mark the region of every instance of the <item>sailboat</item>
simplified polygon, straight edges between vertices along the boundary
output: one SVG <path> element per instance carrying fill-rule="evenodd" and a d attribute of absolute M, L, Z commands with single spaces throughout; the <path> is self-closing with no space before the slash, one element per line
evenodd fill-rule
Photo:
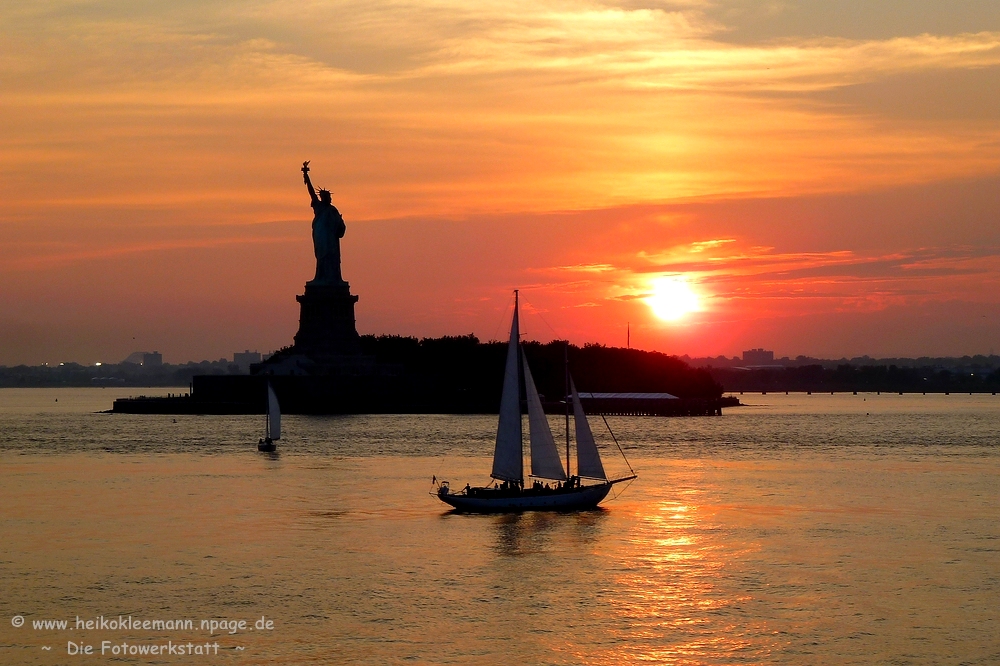
<path fill-rule="evenodd" d="M 269 382 L 267 384 L 267 409 L 265 421 L 265 432 L 264 437 L 259 440 L 258 447 L 258 451 L 267 452 L 272 452 L 276 450 L 275 440 L 280 439 L 281 417 L 279 405 L 276 395 Z"/>
<path fill-rule="evenodd" d="M 608 478 L 577 391 L 567 370 L 568 400 L 572 401 L 577 451 L 577 475 L 570 475 L 569 440 L 569 407 L 567 403 L 566 431 L 567 455 L 564 468 L 527 362 L 519 341 L 518 291 L 514 291 L 515 301 L 507 355 L 491 477 L 495 483 L 484 487 L 467 487 L 454 493 L 446 481 L 440 482 L 436 494 L 440 500 L 460 511 L 481 513 L 538 510 L 566 511 L 592 509 L 605 499 L 615 484 L 637 478 L 630 466 L 630 475 L 612 479 Z M 527 402 L 531 469 L 529 477 L 534 479 L 530 486 L 525 484 L 520 386 L 523 378 Z"/>

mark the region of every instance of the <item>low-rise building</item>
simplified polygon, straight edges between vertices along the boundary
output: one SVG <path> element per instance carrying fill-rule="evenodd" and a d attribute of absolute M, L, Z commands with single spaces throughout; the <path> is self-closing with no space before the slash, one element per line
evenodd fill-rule
<path fill-rule="evenodd" d="M 233 357 L 234 364 L 238 366 L 241 373 L 249 373 L 251 364 L 261 363 L 262 355 L 259 351 L 252 351 L 246 350 L 243 352 L 234 352 Z"/>
<path fill-rule="evenodd" d="M 774 352 L 760 348 L 743 351 L 742 356 L 743 363 L 749 366 L 756 365 L 770 365 L 774 363 Z"/>

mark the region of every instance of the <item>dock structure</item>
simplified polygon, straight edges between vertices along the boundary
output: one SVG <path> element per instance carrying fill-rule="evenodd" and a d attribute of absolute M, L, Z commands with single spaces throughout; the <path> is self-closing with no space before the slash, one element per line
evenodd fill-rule
<path fill-rule="evenodd" d="M 112 411 L 120 413 L 167 414 L 262 414 L 265 410 L 266 384 L 271 383 L 285 414 L 317 414 L 436 413 L 472 414 L 496 413 L 499 402 L 498 396 L 460 390 L 448 393 L 428 389 L 417 382 L 401 377 L 374 377 L 244 376 L 195 376 L 190 394 L 168 397 L 134 397 L 115 400 Z M 581 392 L 579 397 L 587 414 L 651 416 L 721 416 L 723 407 L 734 407 L 740 404 L 736 397 L 682 399 L 667 393 L 597 393 Z M 566 410 L 563 401 L 542 402 L 545 413 L 560 414 Z"/>
<path fill-rule="evenodd" d="M 738 398 L 683 399 L 668 393 L 618 392 L 581 392 L 580 397 L 585 411 L 589 414 L 652 416 L 722 416 L 722 407 L 731 407 L 740 405 Z"/>

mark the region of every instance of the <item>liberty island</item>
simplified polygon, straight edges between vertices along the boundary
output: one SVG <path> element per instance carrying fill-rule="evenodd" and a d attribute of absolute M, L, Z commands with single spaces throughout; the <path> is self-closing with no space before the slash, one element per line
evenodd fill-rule
<path fill-rule="evenodd" d="M 355 308 L 359 300 L 342 274 L 342 242 L 348 227 L 328 188 L 314 186 L 309 160 L 300 168 L 312 211 L 311 234 L 315 263 L 313 277 L 305 282 L 303 292 L 295 297 L 300 307 L 299 325 L 291 344 L 250 367 L 250 374 L 206 374 L 193 376 L 188 396 L 116 399 L 114 412 L 231 414 L 264 413 L 270 384 L 284 413 L 332 414 L 341 413 L 497 413 L 507 345 L 497 342 L 482 344 L 473 336 L 451 336 L 424 343 L 392 335 L 370 336 L 363 342 L 357 330 Z M 555 397 L 542 404 L 545 411 L 562 411 L 561 376 L 545 358 L 566 353 L 580 371 L 581 387 L 587 391 L 644 391 L 640 400 L 611 393 L 581 395 L 585 405 L 595 406 L 600 400 L 606 412 L 666 415 L 719 415 L 723 406 L 739 404 L 733 399 L 722 398 L 722 388 L 705 373 L 657 352 L 597 347 L 582 349 L 561 341 L 547 345 L 525 342 L 526 354 L 540 359 L 538 381 L 544 395 Z"/>

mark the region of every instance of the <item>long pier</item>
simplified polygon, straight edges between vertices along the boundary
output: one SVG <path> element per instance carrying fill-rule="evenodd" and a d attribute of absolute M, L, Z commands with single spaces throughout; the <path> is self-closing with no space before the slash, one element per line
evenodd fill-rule
<path fill-rule="evenodd" d="M 498 413 L 499 396 L 458 390 L 450 393 L 425 389 L 419 385 L 394 378 L 365 377 L 345 378 L 278 376 L 195 376 L 190 394 L 167 397 L 139 396 L 115 400 L 111 411 L 115 413 L 144 414 L 199 414 L 212 415 L 263 414 L 265 410 L 266 383 L 270 382 L 278 397 L 282 412 L 286 414 L 389 414 L 393 413 L 480 414 Z M 586 413 L 616 415 L 668 416 L 720 416 L 724 407 L 738 406 L 741 402 L 735 397 L 688 399 L 657 397 L 666 394 L 580 394 Z M 565 412 L 564 402 L 543 402 L 546 413 L 557 414 Z"/>

